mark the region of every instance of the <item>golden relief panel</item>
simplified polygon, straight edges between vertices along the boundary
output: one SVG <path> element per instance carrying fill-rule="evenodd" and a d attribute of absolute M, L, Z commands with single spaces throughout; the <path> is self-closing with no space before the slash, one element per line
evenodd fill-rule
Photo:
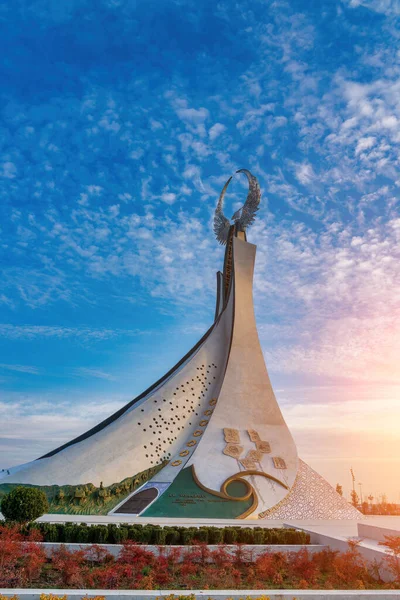
<path fill-rule="evenodd" d="M 273 457 L 273 462 L 276 469 L 286 469 L 287 467 L 284 459 L 280 457 Z"/>
<path fill-rule="evenodd" d="M 247 430 L 247 431 L 251 441 L 254 442 L 256 442 L 261 441 L 260 437 L 258 433 L 258 432 L 253 429 L 252 429 Z"/>
<path fill-rule="evenodd" d="M 194 440 L 189 441 L 186 445 L 189 447 L 192 447 L 196 445 L 198 443 Z"/>
<path fill-rule="evenodd" d="M 259 462 L 262 460 L 263 454 L 261 451 L 257 450 L 249 450 L 246 456 L 246 458 L 250 460 L 250 461 Z"/>
<path fill-rule="evenodd" d="M 194 437 L 198 437 L 202 435 L 203 433 L 203 431 L 201 430 L 196 430 L 193 434 Z"/>
<path fill-rule="evenodd" d="M 172 462 L 171 461 L 171 466 L 175 467 L 180 465 L 181 463 L 182 465 L 182 461 L 180 460 L 176 460 Z"/>
<path fill-rule="evenodd" d="M 243 446 L 238 445 L 236 444 L 228 443 L 225 447 L 223 451 L 224 454 L 233 458 L 239 458 L 242 453 L 244 449 Z"/>
<path fill-rule="evenodd" d="M 208 420 L 202 420 L 201 422 L 200 420 L 199 426 L 204 427 L 208 424 Z"/>
<path fill-rule="evenodd" d="M 246 458 L 241 459 L 240 462 L 242 465 L 246 470 L 255 470 L 256 468 L 256 463 L 252 460 L 246 457 Z"/>
<path fill-rule="evenodd" d="M 257 443 L 256 441 L 256 446 L 257 450 L 264 454 L 270 453 L 271 451 L 271 447 L 269 442 L 263 441 L 258 441 Z"/>
<path fill-rule="evenodd" d="M 184 450 L 180 452 L 179 455 L 179 456 L 184 457 L 188 455 L 189 455 L 190 451 L 189 453 L 189 450 Z"/>
<path fill-rule="evenodd" d="M 238 430 L 230 428 L 224 428 L 224 437 L 226 442 L 228 443 L 239 444 L 241 440 L 240 439 L 240 434 Z"/>
<path fill-rule="evenodd" d="M 213 410 L 212 409 L 208 409 L 204 412 L 204 416 L 211 416 L 213 414 Z"/>
<path fill-rule="evenodd" d="M 218 399 L 214 398 L 210 400 L 209 405 L 211 406 L 215 406 L 217 402 L 217 400 Z"/>

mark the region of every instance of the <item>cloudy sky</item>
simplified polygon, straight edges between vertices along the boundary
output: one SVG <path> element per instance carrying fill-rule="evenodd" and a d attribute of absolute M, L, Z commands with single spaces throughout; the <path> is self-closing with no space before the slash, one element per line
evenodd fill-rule
<path fill-rule="evenodd" d="M 400 171 L 400 4 L 398 0 L 275 0 L 127 0 L 19 0 L 2 4 L 0 140 L 0 465 L 5 467 L 34 458 L 94 424 L 135 396 L 172 366 L 206 330 L 213 319 L 215 273 L 224 258 L 211 230 L 212 214 L 221 185 L 236 168 L 249 167 L 259 179 L 263 194 L 259 218 L 247 237 L 258 246 L 255 285 L 256 312 L 262 345 L 277 397 L 303 457 L 332 483 L 341 482 L 348 493 L 351 465 L 366 494 L 399 500 L 400 389 L 400 214 L 399 207 Z M 238 176 L 227 198 L 227 213 L 241 205 L 247 189 Z"/>

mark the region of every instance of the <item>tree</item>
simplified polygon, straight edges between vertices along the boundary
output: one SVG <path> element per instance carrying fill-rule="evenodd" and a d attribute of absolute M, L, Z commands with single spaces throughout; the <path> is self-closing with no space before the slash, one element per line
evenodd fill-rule
<path fill-rule="evenodd" d="M 1 511 L 7 521 L 13 521 L 21 523 L 26 523 L 37 519 L 49 510 L 49 506 L 47 498 L 44 492 L 38 488 L 19 486 L 6 494 L 1 503 Z"/>
<path fill-rule="evenodd" d="M 357 492 L 354 490 L 352 490 L 351 493 L 351 503 L 352 503 L 354 507 L 358 507 L 359 502 L 359 498 Z"/>
<path fill-rule="evenodd" d="M 342 486 L 338 483 L 336 485 L 336 492 L 341 496 L 343 496 L 343 490 Z"/>

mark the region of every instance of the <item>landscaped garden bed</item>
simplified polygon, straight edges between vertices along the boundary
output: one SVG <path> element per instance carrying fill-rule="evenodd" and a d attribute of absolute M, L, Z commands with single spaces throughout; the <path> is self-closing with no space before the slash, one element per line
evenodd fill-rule
<path fill-rule="evenodd" d="M 347 552 L 341 553 L 327 549 L 314 553 L 309 553 L 306 547 L 296 552 L 266 552 L 249 561 L 245 547 L 238 543 L 233 555 L 223 544 L 212 550 L 206 545 L 196 545 L 184 553 L 177 547 L 164 554 L 161 549 L 157 557 L 143 546 L 131 541 L 125 542 L 117 558 L 98 545 L 71 552 L 62 544 L 48 557 L 43 546 L 39 543 L 42 539 L 38 528 L 31 528 L 27 536 L 20 532 L 18 527 L 4 527 L 0 528 L 0 588 L 76 589 L 167 590 L 191 590 L 196 589 L 211 590 L 326 589 L 400 589 L 400 577 L 398 557 L 389 554 L 384 564 L 370 564 L 358 553 L 357 543 L 351 543 Z M 395 579 L 391 582 L 384 582 L 381 578 L 382 568 L 390 569 Z"/>

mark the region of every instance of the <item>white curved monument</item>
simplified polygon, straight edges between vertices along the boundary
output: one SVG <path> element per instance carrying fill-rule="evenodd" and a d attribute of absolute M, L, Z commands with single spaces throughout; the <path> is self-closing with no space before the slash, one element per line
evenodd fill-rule
<path fill-rule="evenodd" d="M 188 354 L 169 372 L 141 395 L 96 427 L 61 447 L 30 463 L 10 469 L 0 484 L 22 483 L 38 486 L 83 486 L 90 484 L 103 490 L 130 478 L 131 483 L 112 510 L 120 514 L 134 514 L 150 516 L 209 518 L 317 518 L 328 519 L 359 518 L 359 513 L 298 457 L 296 446 L 277 403 L 268 375 L 258 337 L 253 307 L 252 288 L 256 246 L 246 241 L 246 229 L 253 221 L 261 197 L 257 180 L 249 171 L 242 169 L 249 181 L 249 194 L 243 207 L 233 215 L 233 224 L 222 214 L 222 206 L 229 179 L 222 192 L 216 209 L 214 227 L 217 239 L 226 246 L 224 269 L 217 274 L 217 296 L 215 320 L 211 328 Z"/>

